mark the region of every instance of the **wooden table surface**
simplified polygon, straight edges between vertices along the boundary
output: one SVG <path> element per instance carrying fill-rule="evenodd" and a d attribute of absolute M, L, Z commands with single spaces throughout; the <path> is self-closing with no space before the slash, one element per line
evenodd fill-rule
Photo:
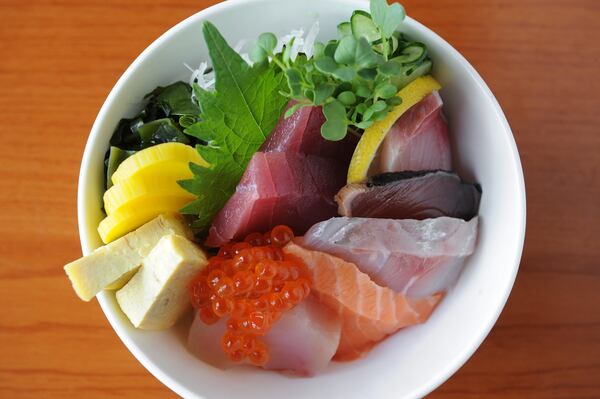
<path fill-rule="evenodd" d="M 114 82 L 145 46 L 177 22 L 216 0 L 101 0 L 0 0 L 0 149 L 0 398 L 42 398 L 175 397 L 143 368 L 118 339 L 96 303 L 85 304 L 76 298 L 61 266 L 81 255 L 76 220 L 76 188 L 80 159 L 92 122 Z M 503 107 L 514 132 L 525 171 L 528 205 L 527 238 L 520 271 L 512 294 L 499 321 L 480 349 L 457 374 L 430 396 L 437 398 L 600 398 L 600 0 L 404 0 L 408 13 L 437 32 L 467 57 L 485 79 Z"/>

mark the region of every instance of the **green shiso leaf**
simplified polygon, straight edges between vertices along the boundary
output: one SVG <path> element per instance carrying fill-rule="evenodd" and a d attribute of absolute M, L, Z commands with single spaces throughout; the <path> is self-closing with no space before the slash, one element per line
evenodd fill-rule
<path fill-rule="evenodd" d="M 197 199 L 182 209 L 182 213 L 196 215 L 197 219 L 192 225 L 205 234 L 214 217 L 221 209 L 234 192 L 251 158 L 272 131 L 284 109 L 288 100 L 280 94 L 288 86 L 286 76 L 272 64 L 250 67 L 228 44 L 213 24 L 204 22 L 203 32 L 215 73 L 216 83 L 214 92 L 209 92 L 195 85 L 193 89 L 200 106 L 202 120 L 186 129 L 186 133 L 208 143 L 196 147 L 199 153 L 211 166 L 207 168 L 191 164 L 193 178 L 179 182 L 183 188 L 197 196 Z M 265 37 L 261 46 L 270 48 L 272 43 Z"/>

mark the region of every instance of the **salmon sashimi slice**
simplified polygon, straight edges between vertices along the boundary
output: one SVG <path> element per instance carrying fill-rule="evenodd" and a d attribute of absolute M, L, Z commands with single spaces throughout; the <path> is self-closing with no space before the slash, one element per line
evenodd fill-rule
<path fill-rule="evenodd" d="M 342 329 L 340 341 L 334 359 L 344 361 L 356 359 L 367 353 L 375 344 L 401 328 L 425 322 L 442 298 L 442 294 L 436 294 L 417 299 L 408 297 L 389 288 L 379 286 L 371 280 L 367 274 L 363 273 L 353 264 L 323 252 L 308 250 L 291 241 L 283 250 L 285 254 L 298 257 L 303 260 L 312 275 L 312 292 L 319 301 L 336 312 L 342 318 Z"/>

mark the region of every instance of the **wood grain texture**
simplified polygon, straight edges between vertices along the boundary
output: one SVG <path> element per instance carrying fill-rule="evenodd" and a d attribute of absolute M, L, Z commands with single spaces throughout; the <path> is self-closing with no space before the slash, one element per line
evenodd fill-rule
<path fill-rule="evenodd" d="M 109 90 L 136 55 L 167 28 L 216 0 L 140 1 L 0 0 L 0 177 L 0 398 L 46 398 L 175 397 L 171 392 L 149 374 L 121 344 L 96 304 L 84 304 L 76 299 L 62 270 L 63 264 L 80 256 L 76 219 L 76 186 L 80 159 L 90 127 Z M 434 398 L 600 398 L 600 2 L 596 0 L 405 0 L 404 4 L 410 15 L 433 29 L 464 54 L 485 79 L 502 105 L 515 134 L 525 172 L 528 202 L 528 225 L 524 256 L 514 290 L 498 323 L 479 350 L 457 374 L 430 396 Z"/>

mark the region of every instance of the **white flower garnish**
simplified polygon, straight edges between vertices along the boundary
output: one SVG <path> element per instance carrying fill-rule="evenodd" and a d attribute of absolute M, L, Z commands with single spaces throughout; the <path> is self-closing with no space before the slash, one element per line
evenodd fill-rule
<path fill-rule="evenodd" d="M 314 45 L 316 41 L 317 36 L 320 30 L 319 21 L 317 20 L 311 27 L 304 41 L 303 51 L 310 60 L 314 54 Z"/>
<path fill-rule="evenodd" d="M 207 73 L 208 66 L 208 62 L 201 62 L 196 70 L 184 62 L 185 67 L 189 69 L 192 73 L 189 80 L 190 85 L 196 83 L 202 88 L 206 90 L 213 90 L 215 83 L 215 78 L 213 70 Z"/>
<path fill-rule="evenodd" d="M 278 43 L 275 49 L 275 53 L 281 52 L 285 46 L 291 44 L 291 52 L 290 57 L 293 62 L 300 53 L 304 53 L 310 59 L 314 54 L 314 45 L 320 29 L 318 20 L 311 27 L 305 37 L 303 28 L 296 29 L 278 39 Z M 197 68 L 193 68 L 184 62 L 184 66 L 192 72 L 189 81 L 190 85 L 196 83 L 202 88 L 206 90 L 214 90 L 215 82 L 215 76 L 213 71 L 205 72 L 209 69 L 208 62 L 201 62 Z M 241 52 L 249 40 L 243 39 L 235 45 L 234 50 L 250 65 L 252 65 L 248 52 Z"/>
<path fill-rule="evenodd" d="M 319 22 L 317 21 L 311 26 L 305 38 L 303 28 L 293 30 L 288 34 L 278 39 L 278 43 L 273 53 L 278 53 L 282 51 L 285 46 L 291 44 L 290 60 L 295 61 L 299 53 L 305 53 L 309 59 L 313 56 L 314 44 L 319 31 Z"/>

